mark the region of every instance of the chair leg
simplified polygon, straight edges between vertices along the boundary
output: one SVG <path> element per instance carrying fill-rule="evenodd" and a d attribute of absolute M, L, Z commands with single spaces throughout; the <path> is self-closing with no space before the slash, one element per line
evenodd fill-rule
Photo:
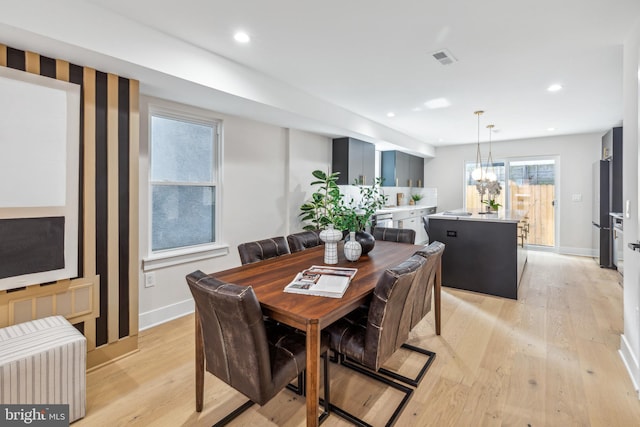
<path fill-rule="evenodd" d="M 292 391 L 300 396 L 304 396 L 306 394 L 305 375 L 306 370 L 302 370 L 298 375 L 297 381 L 297 385 L 295 387 L 292 383 L 287 384 L 286 388 Z"/>
<path fill-rule="evenodd" d="M 411 378 L 386 369 L 381 367 L 378 372 L 388 376 L 411 386 L 417 387 L 420 382 L 435 359 L 436 353 L 432 352 L 428 350 L 405 343 L 401 347 L 427 356 L 428 356 L 427 360 L 420 370 L 418 374 L 415 378 Z"/>
<path fill-rule="evenodd" d="M 409 401 L 413 393 L 413 389 L 397 383 L 379 374 L 351 361 L 343 355 L 339 354 L 338 356 L 339 362 L 342 365 L 385 384 L 403 393 L 404 396 L 385 425 L 387 427 L 393 426 Z M 333 412 L 357 426 L 362 427 L 371 427 L 371 425 L 333 404 L 329 405 Z"/>
<path fill-rule="evenodd" d="M 198 312 L 196 306 L 195 317 L 195 382 L 196 388 L 195 392 L 196 396 L 196 412 L 201 412 L 203 408 L 203 399 L 204 377 L 204 353 L 202 329 Z"/>
<path fill-rule="evenodd" d="M 241 414 L 254 405 L 253 401 L 249 400 L 219 421 L 212 426 L 215 427 L 221 427 L 225 426 Z"/>
<path fill-rule="evenodd" d="M 319 417 L 319 424 L 322 424 L 330 414 L 331 407 L 330 394 L 330 386 L 329 363 L 329 353 L 328 351 L 323 355 L 324 361 L 324 373 L 323 377 L 324 385 L 324 402 L 321 398 L 321 403 L 323 406 L 323 411 Z"/>

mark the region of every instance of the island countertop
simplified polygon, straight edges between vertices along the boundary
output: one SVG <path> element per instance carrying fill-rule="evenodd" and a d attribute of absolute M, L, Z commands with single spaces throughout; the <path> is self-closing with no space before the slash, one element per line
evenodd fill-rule
<path fill-rule="evenodd" d="M 501 209 L 496 212 L 488 213 L 481 213 L 477 210 L 471 210 L 467 211 L 460 209 L 461 210 L 446 211 L 433 214 L 428 216 L 430 220 L 444 219 L 449 220 L 481 221 L 484 222 L 504 222 L 517 223 L 521 221 L 526 217 L 527 213 L 526 211 L 518 210 L 503 210 Z"/>

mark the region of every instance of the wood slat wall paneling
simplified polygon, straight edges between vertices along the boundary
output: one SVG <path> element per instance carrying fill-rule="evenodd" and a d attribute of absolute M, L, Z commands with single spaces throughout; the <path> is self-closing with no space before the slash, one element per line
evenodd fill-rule
<path fill-rule="evenodd" d="M 137 349 L 138 319 L 138 177 L 139 137 L 139 82 L 70 63 L 60 59 L 54 59 L 0 44 L 0 65 L 81 85 L 80 133 L 79 256 L 79 278 L 95 283 L 92 301 L 96 309 L 91 318 L 82 322 L 81 329 L 87 338 L 88 366 L 92 367 L 109 362 Z M 59 293 L 62 281 L 46 287 L 35 285 L 20 290 L 20 298 L 26 297 L 24 306 L 33 311 L 35 301 L 29 301 L 29 295 L 47 299 L 46 292 Z M 0 292 L 0 312 L 2 316 L 9 311 L 4 292 Z M 16 312 L 14 317 L 19 320 L 21 314 Z"/>

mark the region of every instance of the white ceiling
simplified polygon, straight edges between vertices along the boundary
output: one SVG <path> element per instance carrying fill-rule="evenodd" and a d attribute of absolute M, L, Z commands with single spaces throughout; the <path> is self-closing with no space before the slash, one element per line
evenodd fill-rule
<path fill-rule="evenodd" d="M 467 0 L 395 0 L 326 0 L 315 2 L 295 0 L 87 0 L 93 4 L 244 66 L 326 102 L 343 108 L 422 142 L 435 146 L 474 142 L 477 137 L 475 110 L 483 109 L 481 140 L 488 138 L 487 124 L 494 124 L 498 130 L 492 140 L 508 140 L 562 134 L 597 132 L 622 124 L 622 43 L 640 14 L 640 0 L 489 0 L 482 2 Z M 443 67 L 430 54 L 447 48 L 459 61 Z M 452 103 L 447 109 L 429 110 L 423 105 L 426 100 L 445 97 Z M 246 46 L 233 41 L 234 31 L 245 30 L 253 39 Z M 563 85 L 563 91 L 551 94 L 546 89 L 553 82 Z M 101 20 L 93 17 L 91 26 L 101 26 Z M 386 117 L 391 110 L 396 116 Z"/>

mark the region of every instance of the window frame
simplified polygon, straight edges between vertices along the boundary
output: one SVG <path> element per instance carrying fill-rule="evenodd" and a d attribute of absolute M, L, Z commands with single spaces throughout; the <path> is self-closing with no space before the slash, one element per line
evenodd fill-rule
<path fill-rule="evenodd" d="M 168 106 L 149 101 L 146 114 L 146 125 L 148 145 L 147 196 L 147 255 L 143 260 L 143 272 L 183 263 L 207 259 L 228 254 L 228 245 L 223 243 L 221 207 L 222 195 L 222 167 L 223 121 L 212 113 L 190 107 L 174 105 Z M 182 182 L 152 181 L 152 121 L 153 117 L 158 117 L 213 127 L 213 156 L 212 163 L 213 171 L 211 183 L 204 183 L 206 187 L 213 186 L 215 195 L 214 200 L 213 242 L 164 249 L 154 250 L 152 246 L 153 236 L 153 188 L 154 184 L 185 186 L 201 186 L 203 182 Z"/>

